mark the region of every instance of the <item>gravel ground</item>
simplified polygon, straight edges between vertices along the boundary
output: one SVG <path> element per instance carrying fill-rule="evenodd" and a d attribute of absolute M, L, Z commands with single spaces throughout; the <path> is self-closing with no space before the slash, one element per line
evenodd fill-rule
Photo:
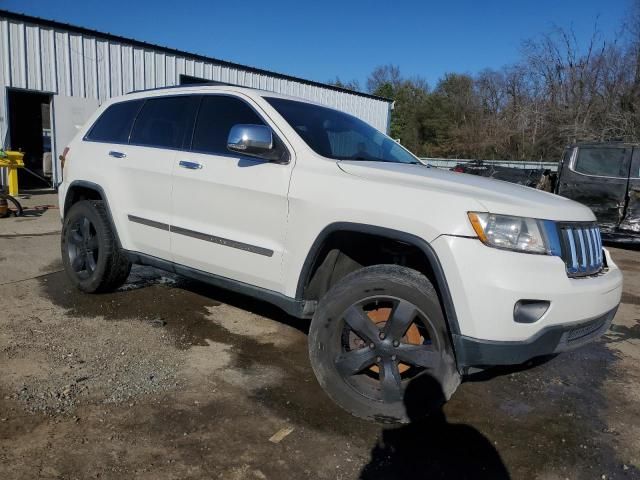
<path fill-rule="evenodd" d="M 490 478 L 483 468 L 491 462 L 504 467 L 503 479 L 614 479 L 640 478 L 640 256 L 638 251 L 613 249 L 613 256 L 625 272 L 625 295 L 612 329 L 602 341 L 529 368 L 480 374 L 463 383 L 439 418 L 398 427 L 381 426 L 355 419 L 334 406 L 317 385 L 307 360 L 306 324 L 268 305 L 145 267 L 135 267 L 127 284 L 116 293 L 84 296 L 70 287 L 60 269 L 58 238 L 59 219 L 54 196 L 43 194 L 24 200 L 31 214 L 24 219 L 0 219 L 0 479 L 64 478 L 141 478 L 145 479 L 202 478 L 244 479 L 319 478 Z"/>

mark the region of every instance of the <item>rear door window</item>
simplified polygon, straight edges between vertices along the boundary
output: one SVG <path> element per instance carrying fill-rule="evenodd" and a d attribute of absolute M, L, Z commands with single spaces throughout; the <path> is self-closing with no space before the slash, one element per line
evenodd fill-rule
<path fill-rule="evenodd" d="M 579 147 L 577 156 L 574 167 L 575 171 L 586 175 L 606 177 L 627 178 L 629 174 L 629 156 L 626 148 L 615 148 Z"/>
<path fill-rule="evenodd" d="M 129 142 L 134 145 L 158 147 L 163 148 L 181 148 L 189 140 L 195 112 L 201 97 L 190 95 L 181 96 L 152 98 L 146 101 L 135 122 Z"/>
<path fill-rule="evenodd" d="M 111 143 L 127 143 L 132 126 L 138 112 L 145 100 L 136 100 L 132 101 L 127 101 L 114 104 L 107 108 L 94 124 L 85 138 L 92 141 Z"/>

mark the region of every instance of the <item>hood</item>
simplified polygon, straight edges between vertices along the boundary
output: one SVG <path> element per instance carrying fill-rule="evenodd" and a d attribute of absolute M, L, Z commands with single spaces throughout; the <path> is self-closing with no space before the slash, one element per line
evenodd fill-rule
<path fill-rule="evenodd" d="M 592 221 L 596 218 L 589 208 L 576 202 L 560 196 L 528 187 L 488 178 L 418 165 L 394 163 L 359 161 L 338 161 L 338 166 L 345 173 L 389 185 L 403 186 L 430 191 L 435 191 L 469 199 L 469 210 L 476 210 L 479 203 L 487 212 L 543 219 L 565 221 Z"/>

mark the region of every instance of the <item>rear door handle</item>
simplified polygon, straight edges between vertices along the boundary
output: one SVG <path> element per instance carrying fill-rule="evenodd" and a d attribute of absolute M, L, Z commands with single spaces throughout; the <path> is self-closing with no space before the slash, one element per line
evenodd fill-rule
<path fill-rule="evenodd" d="M 116 158 L 124 158 L 126 157 L 126 153 L 121 152 L 117 151 L 109 151 L 109 156 Z"/>
<path fill-rule="evenodd" d="M 203 165 L 197 162 L 185 161 L 179 161 L 179 166 L 183 168 L 195 170 L 202 169 Z"/>

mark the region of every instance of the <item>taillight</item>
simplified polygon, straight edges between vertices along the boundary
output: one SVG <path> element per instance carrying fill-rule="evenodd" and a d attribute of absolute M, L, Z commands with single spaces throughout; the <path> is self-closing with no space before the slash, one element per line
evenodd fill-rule
<path fill-rule="evenodd" d="M 69 147 L 65 147 L 62 153 L 59 157 L 59 158 L 61 165 L 61 173 L 62 171 L 63 173 L 67 155 L 69 151 Z"/>

